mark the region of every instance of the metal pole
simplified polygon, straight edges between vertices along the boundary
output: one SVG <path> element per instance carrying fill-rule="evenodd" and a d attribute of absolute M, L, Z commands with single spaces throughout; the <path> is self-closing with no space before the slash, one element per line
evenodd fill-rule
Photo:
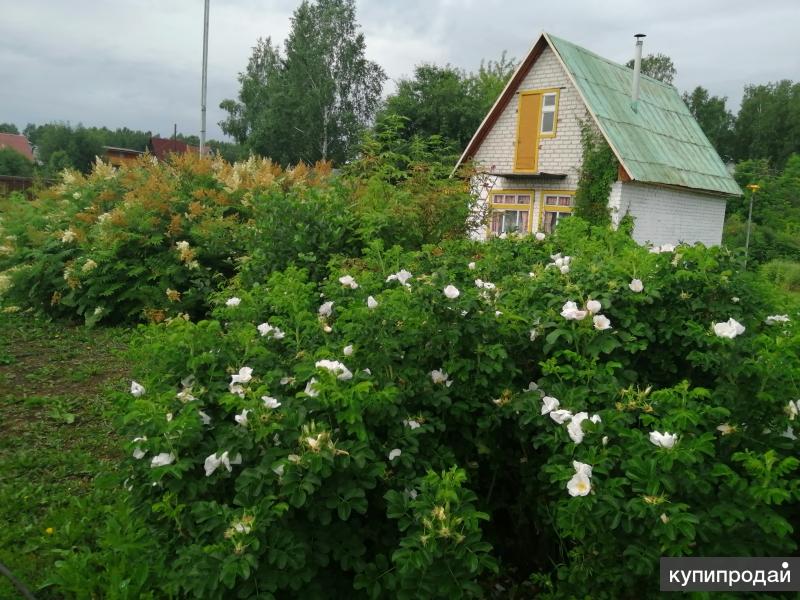
<path fill-rule="evenodd" d="M 205 153 L 206 125 L 206 109 L 207 87 L 208 40 L 209 26 L 209 8 L 210 0 L 205 0 L 204 19 L 203 53 L 202 62 L 201 117 L 201 127 L 199 152 L 202 157 Z"/>
<path fill-rule="evenodd" d="M 754 184 L 746 186 L 750 191 L 750 195 L 749 210 L 746 237 L 745 257 L 744 262 L 744 269 L 746 272 L 749 250 L 749 246 L 751 230 L 752 216 L 752 212 L 754 197 L 756 192 L 759 188 L 759 186 Z"/>

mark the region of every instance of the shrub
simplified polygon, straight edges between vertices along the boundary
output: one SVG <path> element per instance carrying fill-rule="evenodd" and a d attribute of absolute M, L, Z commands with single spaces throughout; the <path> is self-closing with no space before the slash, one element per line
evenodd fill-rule
<path fill-rule="evenodd" d="M 660 555 L 785 555 L 795 550 L 800 487 L 797 483 L 796 400 L 800 395 L 800 330 L 797 315 L 764 321 L 776 309 L 754 275 L 737 273 L 735 259 L 723 249 L 681 246 L 673 252 L 651 254 L 620 233 L 592 227 L 576 217 L 561 224 L 552 239 L 494 239 L 484 244 L 459 239 L 411 252 L 374 243 L 362 257 L 333 258 L 329 277 L 315 282 L 306 269 L 290 266 L 246 287 L 239 282 L 215 297 L 214 319 L 195 322 L 179 319 L 141 329 L 133 349 L 140 389 L 122 399 L 120 426 L 129 437 L 131 458 L 121 467 L 132 502 L 174 561 L 160 588 L 167 593 L 213 598 L 261 594 L 270 597 L 478 597 L 500 584 L 511 594 L 606 598 L 650 596 L 656 591 Z"/>
<path fill-rule="evenodd" d="M 244 284 L 262 281 L 271 273 L 293 265 L 306 268 L 316 282 L 328 275 L 328 259 L 334 255 L 359 257 L 370 242 L 377 239 L 413 250 L 438 239 L 463 236 L 469 225 L 472 200 L 462 180 L 450 179 L 442 164 L 429 165 L 422 160 L 431 152 L 422 141 L 411 143 L 410 174 L 400 182 L 389 183 L 389 154 L 366 155 L 343 176 L 333 176 L 327 163 L 310 168 L 302 164 L 285 172 L 267 160 L 253 158 L 234 164 L 187 155 L 175 157 L 171 163 L 153 163 L 148 156 L 129 168 L 115 169 L 98 161 L 88 178 L 67 170 L 62 183 L 30 203 L 6 199 L 0 224 L 0 295 L 5 291 L 5 302 L 55 317 L 84 319 L 87 324 L 162 320 L 184 313 L 196 318 L 207 315 L 209 294 L 225 284 L 238 271 Z"/>
<path fill-rule="evenodd" d="M 6 201 L 3 207 L 2 232 L 5 254 L 0 256 L 0 270 L 5 269 L 7 302 L 56 317 L 83 318 L 87 324 L 158 320 L 181 313 L 199 317 L 207 312 L 207 295 L 234 274 L 238 261 L 244 254 L 256 194 L 291 191 L 293 185 L 328 177 L 326 165 L 312 171 L 302 166 L 286 173 L 266 160 L 253 159 L 233 166 L 221 160 L 201 159 L 189 154 L 175 156 L 170 163 L 158 163 L 146 156 L 131 167 L 117 169 L 98 161 L 89 177 L 65 170 L 61 183 L 31 202 Z"/>

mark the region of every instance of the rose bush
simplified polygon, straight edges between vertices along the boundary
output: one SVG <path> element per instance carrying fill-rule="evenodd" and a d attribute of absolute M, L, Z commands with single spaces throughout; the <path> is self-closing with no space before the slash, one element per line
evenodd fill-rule
<path fill-rule="evenodd" d="M 260 280 L 239 278 L 213 298 L 213 319 L 197 321 L 178 320 L 142 328 L 133 347 L 137 386 L 120 399 L 120 428 L 130 441 L 128 462 L 121 467 L 130 504 L 170 562 L 170 570 L 148 584 L 163 593 L 193 597 L 479 597 L 647 597 L 657 593 L 659 556 L 786 555 L 796 550 L 800 492 L 797 452 L 800 344 L 797 307 L 780 304 L 725 249 L 681 246 L 651 253 L 624 236 L 570 218 L 549 238 L 496 239 L 486 243 L 456 240 L 411 251 L 374 242 L 361 256 L 330 257 L 325 278 L 293 263 Z M 67 573 L 88 562 L 75 550 L 61 566 Z"/>

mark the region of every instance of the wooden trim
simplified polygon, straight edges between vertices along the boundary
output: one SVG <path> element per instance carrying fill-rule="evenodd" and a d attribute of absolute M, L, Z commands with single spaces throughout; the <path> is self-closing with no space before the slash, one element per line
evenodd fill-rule
<path fill-rule="evenodd" d="M 528 220 L 526 233 L 531 233 L 533 225 L 533 212 L 536 194 L 536 190 L 532 189 L 493 189 L 486 200 L 489 207 L 489 215 L 495 207 L 500 211 L 514 210 L 517 211 L 528 209 Z M 492 198 L 496 195 L 506 195 L 504 194 L 525 195 L 530 195 L 530 202 L 527 204 L 495 204 Z M 491 219 L 486 227 L 486 235 L 488 239 L 493 236 Z"/>
<path fill-rule="evenodd" d="M 558 125 L 558 118 L 560 99 L 560 94 L 561 88 L 552 88 L 548 89 L 536 90 L 542 97 L 540 108 L 539 139 L 551 139 L 556 137 Z M 545 112 L 544 109 L 544 96 L 550 94 L 555 94 L 555 104 L 553 114 L 553 131 L 548 133 L 542 132 L 543 117 Z"/>
<path fill-rule="evenodd" d="M 620 162 L 618 165 L 618 180 L 622 182 L 628 182 L 632 181 L 632 179 L 623 165 Z"/>
<path fill-rule="evenodd" d="M 574 197 L 577 190 L 543 190 L 539 193 L 541 198 L 537 231 L 541 231 L 543 226 L 543 217 L 546 210 L 549 212 L 557 212 L 572 213 L 574 210 Z M 571 196 L 573 199 L 573 205 L 569 207 L 555 206 L 549 206 L 545 205 L 545 200 L 546 196 Z"/>

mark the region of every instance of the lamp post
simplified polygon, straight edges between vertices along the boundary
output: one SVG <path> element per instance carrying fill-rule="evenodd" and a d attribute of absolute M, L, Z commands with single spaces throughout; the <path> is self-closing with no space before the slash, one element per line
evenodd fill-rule
<path fill-rule="evenodd" d="M 209 15 L 209 4 L 210 0 L 205 0 L 204 15 L 204 30 L 203 45 L 202 68 L 201 99 L 201 126 L 199 152 L 200 156 L 205 155 L 206 120 L 207 75 L 208 49 Z"/>
<path fill-rule="evenodd" d="M 750 195 L 748 219 L 746 237 L 745 255 L 744 264 L 744 270 L 746 270 L 747 266 L 751 228 L 752 220 L 752 213 L 754 197 L 760 186 L 756 184 L 750 184 L 746 186 L 750 191 Z"/>

